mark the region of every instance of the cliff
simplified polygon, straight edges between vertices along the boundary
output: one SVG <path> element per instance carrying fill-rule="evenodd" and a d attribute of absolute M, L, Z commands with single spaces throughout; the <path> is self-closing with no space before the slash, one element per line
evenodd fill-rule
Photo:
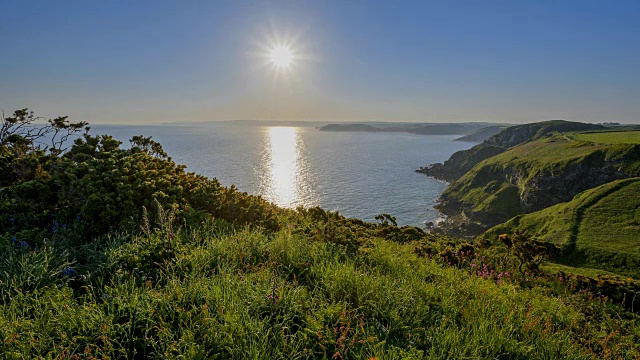
<path fill-rule="evenodd" d="M 442 195 L 437 208 L 446 215 L 456 220 L 458 225 L 473 224 L 474 231 L 462 235 L 478 235 L 482 230 L 504 222 L 517 215 L 537 211 L 562 202 L 568 201 L 581 192 L 616 180 L 640 175 L 640 144 L 600 144 L 577 140 L 561 135 L 550 137 L 522 144 L 482 161 L 449 186 Z M 513 137 L 508 137 L 509 141 L 514 142 Z"/>
<path fill-rule="evenodd" d="M 558 204 L 533 213 L 517 216 L 505 223 L 495 226 L 480 236 L 481 240 L 492 242 L 501 234 L 510 233 L 516 230 L 525 231 L 538 239 L 554 243 L 562 248 L 561 255 L 553 259 L 554 262 L 567 266 L 603 270 L 625 276 L 640 277 L 640 214 L 638 210 L 640 206 L 640 177 L 611 182 L 578 194 L 570 201 Z"/>
<path fill-rule="evenodd" d="M 597 130 L 605 129 L 602 125 L 589 124 L 560 120 L 550 120 L 548 121 L 509 127 L 472 148 L 454 153 L 448 160 L 443 163 L 437 163 L 421 168 L 416 171 L 438 179 L 450 182 L 457 180 L 477 164 L 484 160 L 501 153 L 514 146 L 546 137 L 556 132 L 561 133 L 567 132 Z"/>

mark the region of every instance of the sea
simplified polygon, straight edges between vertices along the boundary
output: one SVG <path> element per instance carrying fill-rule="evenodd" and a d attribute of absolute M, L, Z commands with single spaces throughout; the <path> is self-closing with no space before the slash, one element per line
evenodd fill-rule
<path fill-rule="evenodd" d="M 422 135 L 393 132 L 326 132 L 311 126 L 263 126 L 252 124 L 229 122 L 212 122 L 203 124 L 139 125 L 92 125 L 91 134 L 108 134 L 123 142 L 123 147 L 129 146 L 129 139 L 136 135 L 152 136 L 176 163 L 187 165 L 187 171 L 218 179 L 225 186 L 234 185 L 241 191 L 260 196 L 280 206 L 289 208 L 319 206 L 327 210 L 336 211 L 346 216 L 373 222 L 376 215 L 384 213 L 395 216 L 399 225 L 411 225 L 423 227 L 428 222 L 437 222 L 441 216 L 433 206 L 448 184 L 415 172 L 421 166 L 443 161 L 456 151 L 471 147 L 476 143 L 453 141 L 458 135 Z"/>

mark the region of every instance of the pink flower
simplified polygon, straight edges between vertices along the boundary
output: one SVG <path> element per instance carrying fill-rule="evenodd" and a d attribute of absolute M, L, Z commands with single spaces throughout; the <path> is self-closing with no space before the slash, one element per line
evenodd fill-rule
<path fill-rule="evenodd" d="M 267 297 L 268 299 L 272 300 L 273 304 L 276 304 L 277 300 L 281 299 L 280 298 L 277 294 L 268 294 Z"/>

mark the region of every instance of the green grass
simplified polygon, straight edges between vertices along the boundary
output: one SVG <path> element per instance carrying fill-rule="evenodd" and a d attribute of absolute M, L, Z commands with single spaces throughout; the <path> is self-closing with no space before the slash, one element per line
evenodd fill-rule
<path fill-rule="evenodd" d="M 402 245 L 373 237 L 353 254 L 342 246 L 313 240 L 284 229 L 270 236 L 258 230 L 221 231 L 211 224 L 179 234 L 174 240 L 157 235 L 150 237 L 118 237 L 85 250 L 95 261 L 77 269 L 87 277 L 87 284 L 79 290 L 53 273 L 38 272 L 46 281 L 26 292 L 14 287 L 14 296 L 0 306 L 0 351 L 6 359 L 38 358 L 107 357 L 278 359 L 325 358 L 365 359 L 528 358 L 588 359 L 640 356 L 636 343 L 639 332 L 638 319 L 619 321 L 603 304 L 587 305 L 600 317 L 595 322 L 582 311 L 573 296 L 551 295 L 541 288 L 523 289 L 508 283 L 498 284 L 417 256 L 412 244 Z M 22 253 L 25 264 L 37 261 L 46 269 L 48 265 L 32 252 Z M 11 279 L 19 275 L 19 268 L 5 269 Z M 268 297 L 277 295 L 275 303 Z"/>
<path fill-rule="evenodd" d="M 517 146 L 481 162 L 448 187 L 442 195 L 443 204 L 453 204 L 450 208 L 455 212 L 462 207 L 466 215 L 474 221 L 479 221 L 489 226 L 493 226 L 508 220 L 514 216 L 538 210 L 557 203 L 570 200 L 576 193 L 598 185 L 600 171 L 604 173 L 606 167 L 614 167 L 621 171 L 620 177 L 640 174 L 639 145 L 627 144 L 600 144 L 576 140 L 568 136 L 558 135 Z"/>
<path fill-rule="evenodd" d="M 546 209 L 517 217 L 486 232 L 481 238 L 493 239 L 502 233 L 508 233 L 516 229 L 524 230 L 541 239 L 552 242 L 567 249 L 567 253 L 557 260 L 562 263 L 576 267 L 599 269 L 625 276 L 640 277 L 640 195 L 640 177 L 612 182 L 584 192 L 574 197 L 571 201 L 553 206 Z"/>
<path fill-rule="evenodd" d="M 588 141 L 596 143 L 609 144 L 640 144 L 640 129 L 635 131 L 618 131 L 596 132 L 589 132 L 581 133 L 574 135 L 578 140 Z"/>

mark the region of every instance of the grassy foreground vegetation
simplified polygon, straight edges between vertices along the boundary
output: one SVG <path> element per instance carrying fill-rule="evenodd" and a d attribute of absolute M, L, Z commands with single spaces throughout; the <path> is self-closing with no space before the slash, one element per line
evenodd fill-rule
<path fill-rule="evenodd" d="M 210 223 L 192 230 L 184 230 L 172 239 L 159 231 L 147 236 L 124 236 L 105 238 L 80 251 L 91 261 L 74 265 L 72 273 L 57 252 L 63 248 L 64 236 L 52 240 L 48 248 L 16 254 L 22 269 L 11 268 L 7 289 L 15 293 L 3 302 L 0 331 L 5 341 L 1 349 L 6 358 L 40 357 L 110 357 L 265 358 L 421 358 L 500 357 L 587 358 L 626 356 L 637 357 L 638 319 L 582 294 L 551 295 L 542 288 L 524 289 L 513 283 L 499 283 L 415 255 L 414 247 L 372 237 L 352 252 L 346 246 L 324 241 L 313 241 L 291 229 L 269 234 L 257 229 L 221 230 L 220 224 Z"/>
<path fill-rule="evenodd" d="M 538 243 L 518 234 L 500 237 L 510 251 L 505 256 L 456 239 L 426 233 L 415 227 L 398 227 L 393 216 L 381 214 L 374 225 L 318 209 L 280 209 L 258 197 L 223 187 L 215 180 L 189 173 L 169 159 L 160 145 L 149 138 L 133 137 L 131 149 L 121 149 L 113 138 L 79 133 L 85 124 L 69 124 L 65 117 L 50 121 L 50 131 L 77 137 L 72 147 L 63 150 L 61 141 L 46 147 L 38 146 L 39 137 L 28 137 L 33 114 L 21 110 L 4 121 L 0 134 L 0 315 L 0 353 L 5 358 L 210 358 L 265 359 L 328 358 L 338 359 L 547 358 L 591 359 L 640 357 L 640 316 L 620 305 L 619 299 L 540 272 Z"/>

